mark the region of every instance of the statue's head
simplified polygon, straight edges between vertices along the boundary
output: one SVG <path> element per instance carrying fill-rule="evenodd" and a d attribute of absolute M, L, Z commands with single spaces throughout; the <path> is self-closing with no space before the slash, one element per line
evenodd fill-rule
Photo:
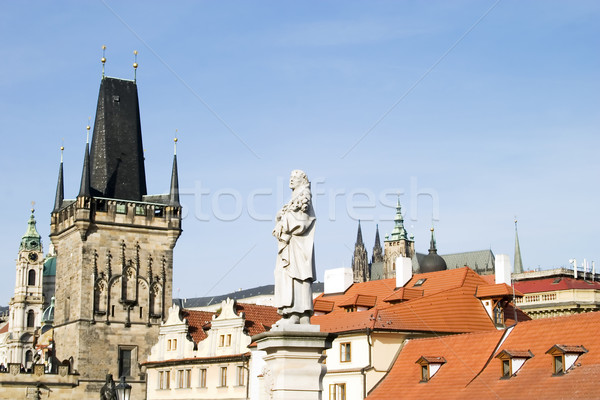
<path fill-rule="evenodd" d="M 113 379 L 112 374 L 107 374 L 106 377 L 106 382 L 108 383 L 112 381 L 113 381 Z"/>
<path fill-rule="evenodd" d="M 294 170 L 291 172 L 289 188 L 294 189 L 302 185 L 308 185 L 309 183 L 308 179 L 305 173 L 301 170 Z"/>

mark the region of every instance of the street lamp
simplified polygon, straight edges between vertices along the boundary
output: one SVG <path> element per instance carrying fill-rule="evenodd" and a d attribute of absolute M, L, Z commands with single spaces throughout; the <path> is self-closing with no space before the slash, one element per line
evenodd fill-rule
<path fill-rule="evenodd" d="M 119 384 L 116 386 L 116 390 L 117 394 L 119 400 L 130 400 L 131 390 L 132 389 L 131 385 L 127 384 L 124 376 L 121 376 Z"/>

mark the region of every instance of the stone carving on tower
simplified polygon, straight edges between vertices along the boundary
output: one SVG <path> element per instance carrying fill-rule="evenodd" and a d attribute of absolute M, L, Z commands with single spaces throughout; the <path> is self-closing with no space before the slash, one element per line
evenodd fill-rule
<path fill-rule="evenodd" d="M 51 239 L 56 251 L 56 299 L 54 321 L 54 336 L 57 359 L 71 361 L 71 370 L 78 372 L 82 381 L 89 386 L 90 398 L 97 398 L 97 393 L 91 395 L 92 389 L 103 384 L 107 373 L 116 377 L 125 376 L 140 396 L 145 393 L 144 375 L 138 364 L 145 361 L 158 336 L 158 329 L 172 300 L 173 249 L 181 232 L 181 208 L 179 197 L 176 155 L 173 162 L 169 194 L 151 195 L 147 193 L 138 98 L 136 82 L 103 76 L 101 81 L 94 127 L 90 147 L 89 132 L 85 148 L 82 176 L 78 196 L 71 200 L 65 199 L 61 162 L 54 209 L 51 215 Z"/>
<path fill-rule="evenodd" d="M 365 282 L 370 280 L 370 266 L 368 260 L 367 252 L 364 245 L 362 235 L 360 222 L 359 220 L 357 239 L 355 244 L 355 248 L 352 261 L 353 279 L 355 283 L 361 282 Z"/>
<path fill-rule="evenodd" d="M 401 256 L 411 258 L 415 255 L 414 244 L 414 239 L 408 237 L 406 229 L 404 227 L 404 220 L 401 210 L 400 199 L 398 198 L 396 209 L 396 214 L 394 218 L 395 225 L 391 234 L 390 235 L 386 235 L 384 245 L 384 263 L 383 278 L 386 279 L 395 277 L 396 264 L 396 259 Z"/>
<path fill-rule="evenodd" d="M 40 327 L 44 301 L 42 282 L 44 259 L 40 234 L 37 232 L 33 209 L 32 208 L 27 230 L 21 240 L 16 267 L 16 279 L 14 296 L 10 301 L 8 352 L 8 362 L 21 364 L 27 369 L 32 367 L 35 352 L 34 345 L 36 329 Z"/>

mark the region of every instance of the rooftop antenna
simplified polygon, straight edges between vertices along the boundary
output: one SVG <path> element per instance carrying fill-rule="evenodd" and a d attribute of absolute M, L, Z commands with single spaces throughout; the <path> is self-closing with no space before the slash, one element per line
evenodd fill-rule
<path fill-rule="evenodd" d="M 137 59 L 138 51 L 136 50 L 135 49 L 133 53 L 134 55 L 134 61 L 133 65 L 134 71 L 134 82 L 136 82 L 137 72 L 138 65 L 137 63 Z"/>
<path fill-rule="evenodd" d="M 102 45 L 102 56 L 101 60 L 102 64 L 102 78 L 106 77 L 105 76 L 105 64 L 106 60 L 105 55 L 106 45 Z"/>
<path fill-rule="evenodd" d="M 596 262 L 592 261 L 592 282 L 594 282 L 595 278 L 595 263 Z"/>
<path fill-rule="evenodd" d="M 576 259 L 570 259 L 569 262 L 571 264 L 573 264 L 574 270 L 574 279 L 577 279 L 577 264 Z"/>

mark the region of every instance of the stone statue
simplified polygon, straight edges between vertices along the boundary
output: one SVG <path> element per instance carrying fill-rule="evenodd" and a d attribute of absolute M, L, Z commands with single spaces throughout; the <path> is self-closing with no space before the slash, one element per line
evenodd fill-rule
<path fill-rule="evenodd" d="M 101 388 L 100 395 L 100 400 L 117 400 L 116 386 L 113 379 L 112 374 L 107 374 L 106 377 L 106 381 L 105 385 Z"/>
<path fill-rule="evenodd" d="M 310 324 L 310 318 L 313 313 L 312 283 L 316 278 L 313 243 L 316 218 L 313 210 L 310 187 L 310 183 L 305 173 L 300 170 L 293 170 L 291 174 L 289 187 L 293 190 L 290 201 L 277 213 L 275 227 L 272 234 L 278 239 L 278 251 L 275 272 L 275 282 L 274 305 L 278 308 L 278 312 L 283 318 L 277 322 L 276 326 L 291 324 Z"/>

